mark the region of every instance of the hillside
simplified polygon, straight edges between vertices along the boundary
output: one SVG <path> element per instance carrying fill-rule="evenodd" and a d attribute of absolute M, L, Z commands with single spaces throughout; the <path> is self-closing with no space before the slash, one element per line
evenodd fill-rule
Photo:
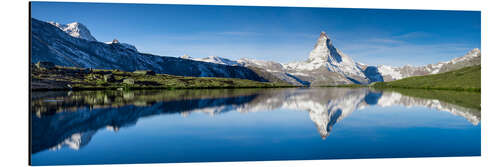
<path fill-rule="evenodd" d="M 118 70 L 93 69 L 72 67 L 32 65 L 31 81 L 31 86 L 32 90 L 67 90 L 71 89 L 75 90 L 88 89 L 185 89 L 208 88 L 255 88 L 278 87 L 288 87 L 293 86 L 285 83 L 265 82 L 259 82 L 245 79 L 227 78 L 203 77 L 188 77 L 165 74 L 157 74 L 151 71 L 141 71 L 129 72 Z"/>
<path fill-rule="evenodd" d="M 431 89 L 457 90 L 481 91 L 481 66 L 479 65 L 474 66 L 466 67 L 461 69 L 438 74 L 435 74 L 423 76 L 410 77 L 399 80 L 388 82 L 378 82 L 372 85 L 373 87 L 390 88 L 408 88 Z"/>

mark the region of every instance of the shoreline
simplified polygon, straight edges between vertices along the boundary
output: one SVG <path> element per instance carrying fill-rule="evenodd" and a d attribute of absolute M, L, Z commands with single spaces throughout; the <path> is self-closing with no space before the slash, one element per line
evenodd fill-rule
<path fill-rule="evenodd" d="M 433 87 L 427 88 L 412 87 L 394 86 L 379 86 L 361 85 L 339 85 L 335 86 L 321 86 L 324 87 L 335 87 L 354 88 L 362 88 L 362 87 L 378 89 L 402 89 L 421 90 L 439 90 L 456 91 L 475 92 L 481 92 L 481 88 L 431 88 Z"/>
<path fill-rule="evenodd" d="M 307 88 L 309 87 L 299 86 L 276 86 L 264 87 L 250 86 L 244 87 L 246 86 L 238 87 L 232 87 L 228 86 L 230 87 L 129 87 L 125 89 L 124 87 L 90 87 L 68 88 L 40 88 L 30 89 L 30 91 L 76 91 L 97 90 L 186 90 L 193 89 L 191 90 L 208 89 L 250 89 L 254 88 L 261 89 L 282 88 Z"/>
<path fill-rule="evenodd" d="M 475 92 L 481 92 L 481 89 L 457 88 L 426 88 L 404 87 L 393 87 L 395 86 L 389 87 L 375 86 L 363 85 L 337 85 L 333 86 L 237 86 L 215 87 L 123 87 L 119 86 L 103 87 L 84 87 L 68 88 L 64 87 L 58 88 L 31 88 L 30 91 L 75 91 L 98 90 L 188 90 L 193 89 L 191 90 L 208 89 L 250 89 L 254 88 L 259 89 L 265 89 L 288 88 L 363 88 L 386 89 L 398 89 L 421 90 L 435 90 L 452 91 Z"/>

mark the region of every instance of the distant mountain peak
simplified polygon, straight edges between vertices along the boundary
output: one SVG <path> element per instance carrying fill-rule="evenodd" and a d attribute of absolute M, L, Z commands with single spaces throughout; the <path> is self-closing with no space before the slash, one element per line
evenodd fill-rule
<path fill-rule="evenodd" d="M 479 49 L 477 48 L 475 48 L 471 50 L 464 55 L 465 56 L 455 58 L 447 62 L 448 63 L 456 64 L 457 63 L 467 61 L 471 59 L 473 59 L 477 57 L 480 57 L 481 55 L 481 53 Z"/>
<path fill-rule="evenodd" d="M 185 54 L 179 58 L 188 59 L 192 59 L 192 57 L 187 54 Z"/>
<path fill-rule="evenodd" d="M 138 51 L 136 47 L 134 45 L 126 43 L 121 42 L 117 41 L 119 40 L 115 38 L 110 42 L 104 42 L 109 45 L 110 45 L 114 44 L 122 46 L 126 48 L 126 49 L 130 49 L 137 52 Z"/>
<path fill-rule="evenodd" d="M 65 25 L 57 23 L 58 22 L 48 22 L 51 24 L 57 27 L 71 36 L 91 41 L 97 41 L 92 35 L 91 33 L 86 26 L 80 23 L 76 22 L 70 23 Z"/>
<path fill-rule="evenodd" d="M 466 54 L 469 55 L 476 56 L 480 56 L 480 52 L 481 52 L 479 48 L 475 48 L 471 50 Z"/>

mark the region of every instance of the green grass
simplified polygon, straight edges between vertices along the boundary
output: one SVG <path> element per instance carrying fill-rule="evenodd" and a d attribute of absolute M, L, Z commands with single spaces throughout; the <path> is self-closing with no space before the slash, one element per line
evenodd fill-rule
<path fill-rule="evenodd" d="M 477 66 L 472 66 L 453 71 L 437 74 L 404 78 L 404 79 L 388 82 L 379 82 L 372 85 L 372 87 L 381 88 L 403 88 L 426 89 L 451 90 L 479 91 L 481 91 L 481 66 L 479 65 Z"/>
<path fill-rule="evenodd" d="M 68 89 L 81 90 L 104 89 L 197 89 L 220 88 L 260 88 L 283 87 L 293 87 L 293 85 L 277 82 L 259 82 L 245 79 L 227 78 L 203 77 L 191 77 L 177 76 L 165 74 L 160 74 L 150 75 L 138 73 L 115 70 L 111 70 L 95 69 L 91 71 L 79 68 L 69 67 L 58 67 L 54 69 L 42 69 L 34 68 L 32 72 L 32 90 L 45 90 Z M 107 81 L 104 79 L 104 75 L 108 75 L 113 74 L 114 81 Z M 134 84 L 127 84 L 122 82 L 126 79 L 134 79 Z"/>

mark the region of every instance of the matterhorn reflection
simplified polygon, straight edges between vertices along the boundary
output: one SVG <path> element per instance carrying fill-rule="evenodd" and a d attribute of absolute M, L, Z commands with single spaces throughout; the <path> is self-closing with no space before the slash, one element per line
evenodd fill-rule
<path fill-rule="evenodd" d="M 478 125 L 481 117 L 479 104 L 470 104 L 462 105 L 431 98 L 409 96 L 396 91 L 384 91 L 362 88 L 294 88 L 290 89 L 231 89 L 209 90 L 184 90 L 162 91 L 158 90 L 142 91 L 92 91 L 70 92 L 33 92 L 31 108 L 32 112 L 32 149 L 34 153 L 49 149 L 55 150 L 67 147 L 76 150 L 80 149 L 90 142 L 92 137 L 97 131 L 105 129 L 112 130 L 119 133 L 119 129 L 129 126 L 134 126 L 140 118 L 164 114 L 180 114 L 188 118 L 190 114 L 196 112 L 207 113 L 213 116 L 229 112 L 249 112 L 272 111 L 278 109 L 284 109 L 308 112 L 309 118 L 315 125 L 321 138 L 326 139 L 330 134 L 336 123 L 340 122 L 355 111 L 370 106 L 390 107 L 396 105 L 410 107 L 425 107 L 447 112 L 467 119 L 472 125 Z M 480 94 L 468 93 L 467 96 L 480 96 Z M 456 96 L 461 96 L 465 93 L 458 92 Z M 449 97 L 454 93 L 446 92 Z M 413 92 L 403 92 L 408 95 Z"/>

